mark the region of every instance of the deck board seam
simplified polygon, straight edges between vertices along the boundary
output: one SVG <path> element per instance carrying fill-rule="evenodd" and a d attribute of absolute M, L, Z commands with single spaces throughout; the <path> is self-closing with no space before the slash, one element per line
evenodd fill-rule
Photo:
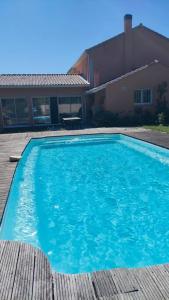
<path fill-rule="evenodd" d="M 140 292 L 141 290 L 147 300 L 151 299 L 149 298 L 147 298 L 147 290 L 146 290 L 142 287 L 141 280 L 138 280 L 137 276 L 135 274 L 136 270 L 137 272 L 137 269 L 134 269 L 135 272 L 133 272 L 133 274 L 139 286 L 140 290 Z M 160 292 L 161 296 L 160 300 L 164 299 L 165 300 L 166 300 L 162 293 L 161 292 L 161 291 L 157 285 L 156 285 L 156 281 L 155 284 L 157 287 L 159 292 Z M 151 288 L 149 285 L 149 289 L 153 292 L 152 286 Z"/>
<path fill-rule="evenodd" d="M 4 243 L 1 255 L 0 256 L 0 264 L 3 256 L 3 255 L 5 247 L 5 243 Z"/>
<path fill-rule="evenodd" d="M 52 300 L 55 300 L 54 285 L 54 274 L 52 272 L 51 276 L 52 284 Z"/>
<path fill-rule="evenodd" d="M 93 287 L 96 298 L 97 299 L 99 299 L 99 294 L 98 296 L 97 290 L 95 284 L 93 280 L 91 280 Z"/>
<path fill-rule="evenodd" d="M 13 296 L 13 292 L 15 281 L 15 279 L 16 275 L 15 277 L 16 274 L 18 262 L 20 253 L 21 246 L 19 244 L 19 247 L 17 257 L 16 265 L 14 278 L 13 283 L 11 295 L 11 300 Z"/>
<path fill-rule="evenodd" d="M 161 290 L 161 286 L 162 287 L 160 282 L 159 281 L 154 279 L 154 277 L 150 274 L 152 273 L 149 273 L 151 278 L 152 279 L 159 290 L 164 299 L 167 300 L 167 299 L 163 293 L 163 291 Z"/>
<path fill-rule="evenodd" d="M 32 292 L 31 296 L 32 294 L 31 299 L 33 300 L 33 294 L 34 282 L 34 278 L 35 264 L 36 256 L 34 252 L 34 257 L 33 270 L 33 274 L 32 285 L 31 294 Z"/>

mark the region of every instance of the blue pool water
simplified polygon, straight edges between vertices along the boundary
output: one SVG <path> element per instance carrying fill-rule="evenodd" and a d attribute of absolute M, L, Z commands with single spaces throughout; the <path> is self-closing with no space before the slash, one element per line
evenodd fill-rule
<path fill-rule="evenodd" d="M 169 151 L 165 149 L 121 135 L 94 135 L 89 136 L 35 139 L 29 143 L 16 170 L 1 228 L 0 238 L 4 239 L 24 241 L 42 249 L 48 257 L 54 269 L 59 272 L 70 273 L 77 273 L 117 267 L 136 267 L 167 262 L 169 261 Z"/>

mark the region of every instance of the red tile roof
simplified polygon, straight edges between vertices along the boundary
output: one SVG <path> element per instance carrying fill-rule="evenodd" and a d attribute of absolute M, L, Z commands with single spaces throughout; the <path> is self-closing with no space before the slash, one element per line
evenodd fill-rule
<path fill-rule="evenodd" d="M 0 88 L 9 87 L 84 87 L 89 85 L 89 82 L 85 80 L 82 76 L 78 75 L 58 74 L 0 74 Z"/>

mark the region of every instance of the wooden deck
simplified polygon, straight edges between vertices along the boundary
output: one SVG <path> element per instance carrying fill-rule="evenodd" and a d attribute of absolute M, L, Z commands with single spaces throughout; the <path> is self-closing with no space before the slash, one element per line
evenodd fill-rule
<path fill-rule="evenodd" d="M 70 275 L 56 273 L 52 272 L 51 268 L 47 259 L 41 251 L 30 246 L 19 242 L 0 241 L 0 300 L 30 300 L 46 300 L 50 299 L 77 300 L 115 300 L 122 299 L 126 300 L 133 299 L 169 299 L 169 264 L 138 269 L 113 269 L 109 271 L 101 271 L 88 274 Z M 138 130 L 112 129 L 98 129 L 63 132 L 52 131 L 14 134 L 4 134 L 0 135 L 0 217 L 2 217 L 12 177 L 15 169 L 16 163 L 9 162 L 9 155 L 20 155 L 31 137 L 54 136 L 69 134 L 115 133 L 123 133 L 169 148 L 169 135 L 155 132 Z"/>
<path fill-rule="evenodd" d="M 138 269 L 113 269 L 109 271 L 103 271 L 86 274 L 71 275 L 55 273 L 51 270 L 48 260 L 40 250 L 36 249 L 29 245 L 17 242 L 1 241 L 0 244 L 0 299 L 3 300 L 9 299 L 16 300 L 60 300 L 60 299 L 67 300 L 115 300 L 122 299 L 126 300 L 133 299 L 169 299 L 169 265 L 163 265 Z"/>

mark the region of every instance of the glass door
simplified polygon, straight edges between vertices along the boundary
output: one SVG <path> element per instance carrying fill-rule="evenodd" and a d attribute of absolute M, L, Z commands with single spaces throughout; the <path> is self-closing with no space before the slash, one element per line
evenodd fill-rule
<path fill-rule="evenodd" d="M 29 123 L 29 115 L 28 104 L 25 98 L 3 98 L 1 99 L 2 113 L 3 123 L 4 127 L 7 127 L 21 125 L 25 125 Z"/>
<path fill-rule="evenodd" d="M 50 97 L 50 105 L 51 119 L 51 123 L 53 124 L 57 124 L 58 122 L 58 108 L 57 97 Z"/>
<path fill-rule="evenodd" d="M 58 103 L 59 115 L 59 116 L 61 120 L 63 117 L 82 117 L 82 104 L 81 97 L 75 96 L 73 97 L 59 97 L 59 105 Z"/>
<path fill-rule="evenodd" d="M 51 123 L 50 108 L 50 98 L 48 97 L 37 97 L 32 99 L 33 118 L 35 124 L 49 124 Z"/>

